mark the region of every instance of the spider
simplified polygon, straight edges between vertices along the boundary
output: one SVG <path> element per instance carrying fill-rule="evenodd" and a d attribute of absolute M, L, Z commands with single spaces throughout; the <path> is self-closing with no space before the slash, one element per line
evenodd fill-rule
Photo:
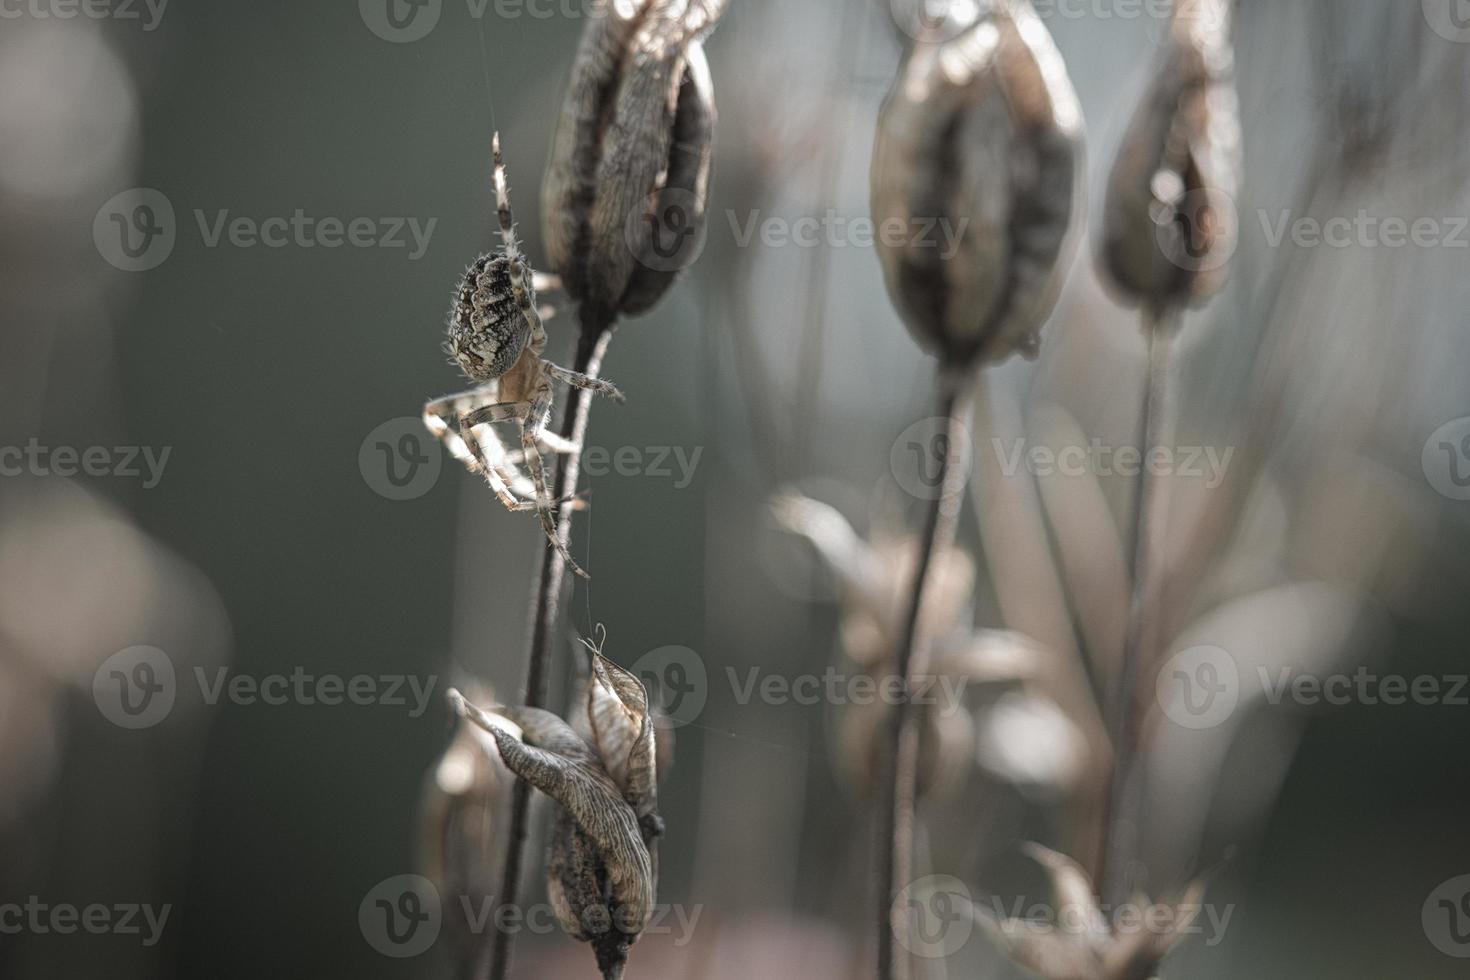
<path fill-rule="evenodd" d="M 493 177 L 502 245 L 498 250 L 480 256 L 462 277 L 450 312 L 446 350 L 476 388 L 430 401 L 423 410 L 424 425 L 472 472 L 483 474 L 499 501 L 513 512 L 536 511 L 545 535 L 577 575 L 588 577 L 569 553 L 558 532 L 541 452 L 576 453 L 581 447 L 546 429 L 553 402 L 554 379 L 623 402 L 623 395 L 615 385 L 559 366 L 542 356 L 548 340 L 536 298 L 536 282 L 551 288 L 556 280 L 533 273 L 516 239 L 498 131 L 492 137 Z M 489 425 L 518 420 L 521 434 L 519 450 L 509 452 Z M 519 467 L 523 464 L 530 474 L 529 482 Z"/>

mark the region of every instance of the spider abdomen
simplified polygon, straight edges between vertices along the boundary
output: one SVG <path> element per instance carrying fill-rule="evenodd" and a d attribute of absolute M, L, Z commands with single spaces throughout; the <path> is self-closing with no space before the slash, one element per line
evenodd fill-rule
<path fill-rule="evenodd" d="M 502 253 L 481 256 L 467 271 L 458 285 L 448 324 L 448 350 L 466 376 L 474 382 L 485 382 L 501 376 L 515 364 L 528 340 L 529 327 L 514 296 L 509 259 Z"/>

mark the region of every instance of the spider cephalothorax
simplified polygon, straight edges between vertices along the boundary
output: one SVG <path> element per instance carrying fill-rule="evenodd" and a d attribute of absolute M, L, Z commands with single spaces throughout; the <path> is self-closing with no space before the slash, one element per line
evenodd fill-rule
<path fill-rule="evenodd" d="M 515 364 L 530 335 L 528 325 L 515 298 L 510 271 L 511 260 L 502 252 L 481 256 L 466 272 L 458 288 L 449 321 L 447 349 L 467 378 L 476 383 L 485 383 L 501 376 Z M 534 305 L 536 295 L 529 283 L 522 283 Z"/>
<path fill-rule="evenodd" d="M 621 394 L 613 384 L 561 367 L 542 357 L 547 339 L 533 284 L 534 276 L 516 240 L 498 134 L 492 140 L 495 192 L 502 245 L 497 251 L 480 257 L 461 278 L 449 318 L 447 350 L 477 388 L 431 401 L 423 411 L 424 424 L 469 469 L 484 476 L 499 500 L 511 511 L 536 511 L 546 534 L 574 571 L 583 574 L 557 534 L 554 509 L 541 452 L 575 452 L 578 446 L 544 429 L 552 407 L 553 379 L 621 400 Z M 520 448 L 510 452 L 489 426 L 510 420 L 520 423 Z M 520 471 L 521 464 L 529 471 L 530 480 Z"/>

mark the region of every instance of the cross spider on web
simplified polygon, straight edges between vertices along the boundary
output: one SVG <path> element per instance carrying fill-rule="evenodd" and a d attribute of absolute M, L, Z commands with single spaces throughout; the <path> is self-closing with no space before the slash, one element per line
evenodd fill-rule
<path fill-rule="evenodd" d="M 586 577 L 559 537 L 541 452 L 576 453 L 581 447 L 546 429 L 553 403 L 554 379 L 621 401 L 625 400 L 615 385 L 559 366 L 541 356 L 548 341 L 535 293 L 537 280 L 546 288 L 555 280 L 534 274 L 516 239 L 498 132 L 492 137 L 493 177 L 502 245 L 498 250 L 480 256 L 461 279 L 450 314 L 446 350 L 476 388 L 430 401 L 423 410 L 424 425 L 472 472 L 482 474 L 501 503 L 514 512 L 536 511 L 545 534 L 574 572 Z M 520 449 L 508 450 L 491 425 L 513 421 L 520 422 Z"/>

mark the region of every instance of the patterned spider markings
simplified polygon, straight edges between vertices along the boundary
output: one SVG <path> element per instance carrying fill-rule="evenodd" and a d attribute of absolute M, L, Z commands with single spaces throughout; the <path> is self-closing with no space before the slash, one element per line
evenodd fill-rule
<path fill-rule="evenodd" d="M 493 176 L 502 245 L 496 252 L 480 256 L 467 271 L 457 289 L 449 318 L 447 351 L 476 388 L 437 399 L 424 406 L 423 423 L 470 471 L 483 475 L 501 503 L 513 512 L 535 511 L 548 538 L 576 574 L 588 577 L 568 552 L 556 531 L 556 503 L 551 497 L 541 452 L 575 453 L 579 447 L 546 429 L 553 403 L 553 381 L 558 380 L 623 402 L 622 393 L 611 383 L 563 368 L 542 356 L 548 340 L 536 297 L 537 278 L 545 289 L 555 281 L 535 276 L 516 239 L 498 133 L 492 138 Z M 493 424 L 518 421 L 521 435 L 519 450 L 509 450 L 492 428 Z"/>

